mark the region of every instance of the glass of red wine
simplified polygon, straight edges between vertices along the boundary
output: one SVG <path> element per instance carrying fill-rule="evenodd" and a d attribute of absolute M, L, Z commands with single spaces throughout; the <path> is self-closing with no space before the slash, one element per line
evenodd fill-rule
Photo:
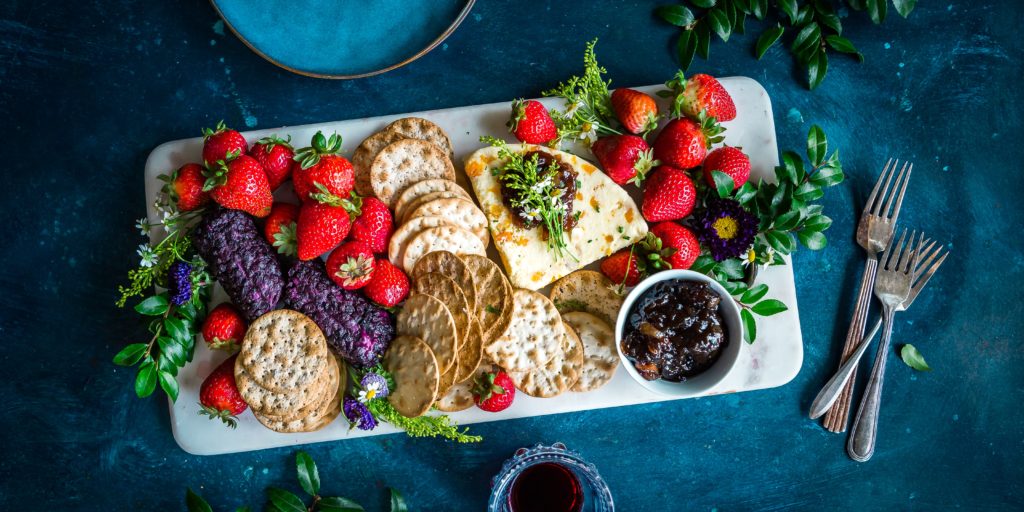
<path fill-rule="evenodd" d="M 492 479 L 492 491 L 488 508 L 490 512 L 614 512 L 614 504 L 609 490 L 593 465 L 583 460 L 577 453 L 567 450 L 563 443 L 555 443 L 549 446 L 538 444 L 531 448 L 520 448 L 503 466 L 500 472 Z"/>

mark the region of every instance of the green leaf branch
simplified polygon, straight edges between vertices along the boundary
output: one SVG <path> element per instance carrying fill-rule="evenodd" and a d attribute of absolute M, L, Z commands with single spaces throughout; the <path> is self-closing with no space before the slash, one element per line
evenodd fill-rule
<path fill-rule="evenodd" d="M 775 44 L 780 42 L 787 31 L 791 34 L 789 48 L 797 64 L 806 70 L 808 87 L 813 90 L 821 84 L 827 73 L 829 52 L 848 54 L 862 63 L 865 59 L 851 40 L 843 36 L 843 27 L 837 12 L 843 4 L 856 11 L 864 11 L 876 25 L 885 21 L 890 0 L 780 0 L 687 0 L 679 4 L 658 6 L 654 14 L 663 21 L 681 28 L 676 45 L 676 57 L 683 70 L 688 69 L 695 55 L 708 59 L 712 33 L 726 43 L 733 33 L 743 34 L 748 16 L 767 23 L 754 45 L 754 55 L 760 60 Z M 916 0 L 891 0 L 894 7 L 901 16 L 906 18 L 916 5 Z"/>

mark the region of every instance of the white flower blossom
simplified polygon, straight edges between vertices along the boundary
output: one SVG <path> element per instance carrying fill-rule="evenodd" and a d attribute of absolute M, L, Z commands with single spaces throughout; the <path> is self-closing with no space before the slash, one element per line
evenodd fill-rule
<path fill-rule="evenodd" d="M 584 103 L 581 101 L 577 101 L 568 107 L 565 112 L 565 117 L 569 118 L 573 117 L 577 110 L 583 107 Z"/>
<path fill-rule="evenodd" d="M 140 244 L 137 252 L 141 259 L 140 266 L 145 267 L 153 267 L 157 262 L 157 254 L 148 244 Z"/>
<path fill-rule="evenodd" d="M 380 384 L 377 382 L 370 382 L 365 388 L 360 390 L 358 396 L 358 401 L 364 404 L 371 400 L 375 398 L 380 391 Z"/>
<path fill-rule="evenodd" d="M 135 225 L 136 228 L 139 229 L 141 235 L 144 236 L 148 235 L 152 227 L 146 218 L 140 218 Z"/>

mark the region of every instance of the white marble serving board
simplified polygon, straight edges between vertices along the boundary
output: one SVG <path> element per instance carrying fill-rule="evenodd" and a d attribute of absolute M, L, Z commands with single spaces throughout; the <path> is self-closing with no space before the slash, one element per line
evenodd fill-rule
<path fill-rule="evenodd" d="M 210 350 L 198 341 L 194 360 L 178 374 L 180 393 L 177 403 L 170 403 L 170 419 L 174 436 L 180 447 L 191 454 L 206 455 L 247 451 L 401 432 L 385 422 L 372 431 L 349 430 L 346 421 L 336 421 L 318 432 L 299 434 L 281 434 L 265 429 L 248 410 L 240 416 L 237 429 L 233 430 L 198 414 L 198 391 L 203 380 L 228 354 Z M 770 285 L 770 296 L 781 300 L 789 306 L 788 311 L 769 317 L 758 317 L 758 338 L 753 345 L 743 344 L 739 361 L 722 383 L 705 395 L 739 392 L 781 386 L 795 377 L 802 365 L 803 349 L 792 266 L 787 264 L 762 270 L 757 280 Z M 454 146 L 457 169 L 462 172 L 462 161 L 480 146 L 480 135 L 510 138 L 504 124 L 509 116 L 509 102 L 246 132 L 244 136 L 251 142 L 270 134 L 289 135 L 297 147 L 305 145 L 316 131 L 337 132 L 343 136 L 346 156 L 365 138 L 395 119 L 412 115 L 429 119 L 448 131 Z M 727 144 L 741 147 L 750 157 L 753 166 L 752 179 L 773 178 L 773 168 L 779 161 L 770 99 L 762 86 L 750 78 L 730 77 L 720 80 L 734 99 L 738 112 L 736 120 L 725 123 Z M 537 399 L 518 392 L 514 405 L 500 413 L 490 413 L 474 408 L 450 415 L 460 425 L 576 411 L 639 404 L 674 399 L 651 393 L 636 383 L 620 368 L 613 379 L 601 389 L 586 393 L 567 393 L 551 399 Z M 152 151 L 146 163 L 145 186 L 149 220 L 158 220 L 152 202 L 161 185 L 156 176 L 200 159 L 201 137 L 164 143 Z M 542 99 L 548 108 L 562 108 L 561 99 Z M 217 287 L 213 303 L 225 300 L 224 292 Z M 650 94 L 660 89 L 661 85 L 637 88 Z M 459 180 L 465 184 L 464 173 Z"/>

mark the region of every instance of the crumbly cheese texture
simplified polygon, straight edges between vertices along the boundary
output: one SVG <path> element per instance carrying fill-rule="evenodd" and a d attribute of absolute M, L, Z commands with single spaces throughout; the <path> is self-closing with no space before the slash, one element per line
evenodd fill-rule
<path fill-rule="evenodd" d="M 579 183 L 574 203 L 574 212 L 581 213 L 576 226 L 566 234 L 567 249 L 575 258 L 566 254 L 559 256 L 549 249 L 541 227 L 525 229 L 518 224 L 513 213 L 502 201 L 501 185 L 493 171 L 502 168 L 504 161 L 498 157 L 499 147 L 488 147 L 477 151 L 466 160 L 465 169 L 477 199 L 487 217 L 492 236 L 512 285 L 517 288 L 537 290 L 574 271 L 630 245 L 646 235 L 648 227 L 635 203 L 625 190 L 611 180 L 606 174 L 589 162 L 572 154 L 540 146 L 521 144 L 507 146 L 510 151 L 523 153 L 539 149 L 555 156 L 570 165 L 578 174 Z"/>

